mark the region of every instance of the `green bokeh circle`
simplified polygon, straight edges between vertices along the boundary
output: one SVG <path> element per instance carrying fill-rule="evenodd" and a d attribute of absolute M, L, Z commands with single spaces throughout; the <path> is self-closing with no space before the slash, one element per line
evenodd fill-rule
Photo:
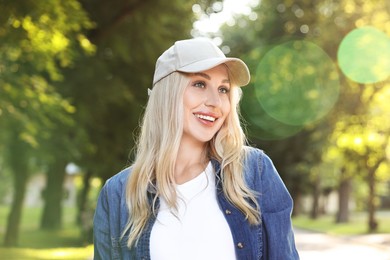
<path fill-rule="evenodd" d="M 347 77 L 356 82 L 365 84 L 379 82 L 387 79 L 390 74 L 390 37 L 383 32 L 373 27 L 363 27 L 354 30 L 347 34 L 342 41 L 338 50 L 338 60 L 340 68 Z"/>
<path fill-rule="evenodd" d="M 266 113 L 273 118 L 285 124 L 295 126 L 302 126 L 320 119 L 324 116 L 331 110 L 338 98 L 340 86 L 337 69 L 330 57 L 319 47 L 313 43 L 306 41 L 290 41 L 271 48 L 261 60 L 256 70 L 255 93 L 258 101 Z"/>
<path fill-rule="evenodd" d="M 265 140 L 278 140 L 286 138 L 292 136 L 296 134 L 302 130 L 303 126 L 298 126 L 288 125 L 281 122 L 269 116 L 259 104 L 256 97 L 254 93 L 254 88 L 243 88 L 244 96 L 243 102 L 241 104 L 242 113 L 246 119 L 248 123 L 255 126 L 250 128 L 249 135 L 253 135 L 256 139 Z"/>

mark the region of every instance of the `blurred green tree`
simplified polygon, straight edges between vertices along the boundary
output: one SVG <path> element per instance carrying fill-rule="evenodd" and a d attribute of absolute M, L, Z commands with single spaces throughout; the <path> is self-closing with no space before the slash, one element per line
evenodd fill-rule
<path fill-rule="evenodd" d="M 248 123 L 248 133 L 251 141 L 271 155 L 294 199 L 295 203 L 294 214 L 298 214 L 300 210 L 300 199 L 314 187 L 319 186 L 312 183 L 316 178 L 308 177 L 312 174 L 312 166 L 320 160 L 327 135 L 331 132 L 331 126 L 325 119 L 326 111 L 319 117 L 316 111 L 320 111 L 321 107 L 308 108 L 305 104 L 310 105 L 323 102 L 315 102 L 322 98 L 321 92 L 327 81 L 336 80 L 330 77 L 336 68 L 327 54 L 321 52 L 319 47 L 313 47 L 311 35 L 316 35 L 312 30 L 318 23 L 319 17 L 316 13 L 317 4 L 310 1 L 281 1 L 262 1 L 249 16 L 237 17 L 233 26 L 226 25 L 222 28 L 221 35 L 224 41 L 223 45 L 234 51 L 230 55 L 243 57 L 248 64 L 252 73 L 252 86 L 244 89 L 244 97 L 242 105 L 242 113 Z M 282 109 L 287 111 L 284 122 L 277 119 L 266 110 L 265 103 L 260 103 L 257 92 L 264 93 L 268 87 L 274 87 L 277 82 L 281 90 L 288 86 L 292 90 L 289 94 L 277 93 L 278 90 L 271 90 L 270 95 L 266 100 L 275 103 L 278 110 L 273 110 L 277 113 L 281 113 Z M 291 73 L 293 78 L 274 81 L 270 83 L 264 82 L 264 78 L 272 79 L 276 75 L 287 75 Z M 273 51 L 287 43 L 293 47 L 283 53 Z M 265 54 L 274 52 L 269 64 L 262 64 Z M 294 57 L 287 66 L 283 66 L 282 60 L 290 54 Z M 320 82 L 315 81 L 325 69 L 329 71 Z M 334 90 L 332 103 L 337 99 L 338 88 L 337 83 Z M 314 98 L 307 98 L 307 103 L 303 97 L 310 92 L 314 94 Z M 309 78 L 306 73 L 312 70 L 317 77 Z M 295 122 L 289 120 L 294 112 L 297 116 Z M 320 68 L 315 63 L 321 60 L 325 61 Z M 301 44 L 301 50 L 293 48 L 296 43 Z M 314 50 L 314 52 L 299 53 L 307 49 Z M 303 58 L 307 58 L 309 62 L 303 63 Z M 307 113 L 315 111 L 312 115 Z M 302 117 L 306 114 L 306 118 Z"/>
<path fill-rule="evenodd" d="M 243 57 L 249 66 L 252 73 L 252 87 L 243 89 L 245 97 L 242 104 L 242 112 L 247 121 L 250 140 L 270 153 L 294 198 L 296 206 L 293 212 L 298 213 L 302 194 L 313 193 L 312 217 L 318 216 L 318 195 L 338 187 L 339 195 L 339 204 L 338 221 L 347 217 L 351 180 L 356 174 L 357 166 L 365 177 L 373 197 L 376 181 L 374 172 L 389 160 L 384 152 L 388 143 L 387 135 L 388 129 L 383 125 L 379 128 L 368 125 L 384 116 L 388 116 L 388 112 L 382 109 L 380 113 L 373 114 L 371 106 L 379 109 L 372 90 L 376 88 L 378 93 L 387 90 L 389 80 L 371 85 L 366 83 L 358 85 L 358 92 L 356 86 L 340 68 L 335 67 L 339 61 L 338 52 L 340 44 L 347 34 L 354 29 L 369 25 L 378 29 L 389 35 L 388 25 L 390 9 L 389 3 L 382 1 L 353 1 L 345 0 L 337 2 L 331 1 L 271 1 L 263 0 L 249 15 L 238 16 L 222 28 L 221 32 L 208 36 L 223 38 L 222 46 L 230 55 Z M 351 148 L 347 149 L 336 148 L 342 155 L 343 161 L 336 160 L 323 162 L 327 149 L 333 149 L 335 144 L 332 140 L 335 135 L 352 131 L 357 124 L 352 124 L 351 117 L 358 117 L 364 136 L 377 136 L 381 140 L 380 145 L 366 147 L 369 154 L 359 156 L 351 155 Z M 326 111 L 315 120 L 297 124 L 297 115 L 306 116 L 315 111 L 321 111 L 321 106 L 312 106 L 311 100 L 323 105 L 336 97 L 325 93 L 323 89 L 328 89 L 333 86 L 340 86 L 338 100 L 333 109 Z M 322 49 L 329 58 L 324 60 L 315 54 L 317 62 L 303 64 L 312 56 L 312 52 L 298 52 L 304 49 L 310 49 L 311 42 Z M 286 45 L 294 46 L 298 43 L 305 48 L 290 48 L 291 54 L 286 51 Z M 360 100 L 361 95 L 370 96 L 369 92 L 373 94 L 371 99 Z M 330 68 L 329 72 L 322 80 L 319 75 Z M 307 76 L 316 73 L 319 82 Z M 340 123 L 345 126 L 342 131 L 337 130 Z M 368 207 L 372 209 L 372 199 L 368 199 Z M 336 178 L 337 181 L 328 181 L 328 178 Z M 384 48 L 383 54 L 387 55 L 388 51 Z M 330 86 L 325 82 L 334 81 Z M 371 69 L 366 67 L 367 72 Z"/>
<path fill-rule="evenodd" d="M 92 56 L 85 56 L 79 59 L 74 67 L 64 70 L 66 81 L 60 82 L 63 95 L 71 100 L 76 108 L 75 117 L 77 127 L 81 128 L 85 131 L 84 140 L 78 143 L 79 158 L 76 162 L 84 171 L 84 186 L 79 198 L 80 213 L 78 218 L 80 222 L 82 213 L 86 208 L 86 204 L 90 179 L 93 175 L 102 178 L 103 182 L 131 162 L 134 143 L 134 137 L 137 133 L 140 120 L 140 116 L 147 101 L 147 89 L 152 87 L 152 80 L 155 62 L 160 54 L 177 40 L 191 37 L 190 32 L 195 19 L 192 10 L 192 6 L 196 1 L 175 0 L 168 3 L 161 0 L 150 1 L 138 0 L 129 1 L 117 0 L 107 2 L 103 1 L 81 0 L 83 7 L 97 26 L 87 32 L 88 39 L 96 46 L 96 54 Z M 213 1 L 201 1 L 203 8 L 207 8 Z"/>
<path fill-rule="evenodd" d="M 61 223 L 61 204 L 66 163 L 74 161 L 85 170 L 85 189 L 88 189 L 89 177 L 93 175 L 106 179 L 118 170 L 125 166 L 129 156 L 129 151 L 133 145 L 132 133 L 137 129 L 140 115 L 147 98 L 147 89 L 151 84 L 155 60 L 159 54 L 176 40 L 189 37 L 193 20 L 192 6 L 195 1 L 176 0 L 168 5 L 163 1 L 122 1 L 100 2 L 84 0 L 80 1 L 37 3 L 30 1 L 26 3 L 15 3 L 1 2 L 3 24 L 0 33 L 4 43 L 1 47 L 2 62 L 0 66 L 2 94 L 0 100 L 1 110 L 2 148 L 9 151 L 8 164 L 14 174 L 15 198 L 7 226 L 6 245 L 16 245 L 18 235 L 17 231 L 29 169 L 28 162 L 32 159 L 38 162 L 47 173 L 47 184 L 44 193 L 45 205 L 41 222 L 42 228 L 59 228 Z M 213 1 L 200 1 L 202 7 L 207 8 Z M 23 163 L 15 163 L 18 157 Z M 16 149 L 6 149 L 11 146 Z M 84 207 L 81 201 L 80 208 Z"/>
<path fill-rule="evenodd" d="M 352 181 L 357 175 L 361 176 L 366 183 L 369 191 L 365 204 L 368 211 L 368 232 L 376 231 L 378 224 L 375 216 L 375 212 L 378 205 L 378 186 L 382 183 L 390 180 L 390 174 L 387 172 L 381 173 L 381 167 L 388 167 L 389 163 L 388 156 L 390 133 L 390 126 L 387 119 L 390 113 L 390 108 L 386 98 L 389 98 L 390 84 L 385 82 L 368 85 L 358 84 L 351 82 L 350 85 L 354 95 L 350 95 L 356 102 L 353 106 L 354 113 L 348 115 L 344 114 L 336 124 L 335 130 L 332 135 L 332 144 L 337 148 L 338 156 L 345 159 L 341 163 L 340 186 L 347 186 L 346 189 L 350 190 Z M 337 217 L 337 222 L 344 222 L 348 220 L 348 216 L 343 210 L 339 210 Z M 348 201 L 340 201 L 340 206 L 348 208 Z"/>
<path fill-rule="evenodd" d="M 6 158 L 4 162 L 10 170 L 13 176 L 13 200 L 8 219 L 4 241 L 4 245 L 9 246 L 17 245 L 19 233 L 19 226 L 27 180 L 31 170 L 30 165 L 32 160 L 44 161 L 56 148 L 67 154 L 66 140 L 59 138 L 53 130 L 57 127 L 71 127 L 73 120 L 74 107 L 55 90 L 52 83 L 56 81 L 62 80 L 60 69 L 72 65 L 73 58 L 76 54 L 73 49 L 80 44 L 79 40 L 83 38 L 80 30 L 91 25 L 78 2 L 73 0 L 64 2 L 60 1 L 40 2 L 28 1 L 20 2 L 0 1 L 0 7 L 2 14 L 0 21 L 0 82 L 0 106 L 1 144 Z M 50 141 L 54 139 L 61 140 L 55 144 Z"/>

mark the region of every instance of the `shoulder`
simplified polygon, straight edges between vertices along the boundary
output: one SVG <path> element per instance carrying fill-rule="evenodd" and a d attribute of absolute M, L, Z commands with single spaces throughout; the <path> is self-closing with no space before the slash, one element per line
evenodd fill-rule
<path fill-rule="evenodd" d="M 245 146 L 244 163 L 244 173 L 246 181 L 249 185 L 259 185 L 267 180 L 276 178 L 280 178 L 278 173 L 272 161 L 268 155 L 262 150 L 254 147 Z M 260 187 L 251 187 L 257 189 Z"/>
<path fill-rule="evenodd" d="M 126 183 L 129 176 L 131 172 L 131 167 L 127 167 L 116 174 L 110 178 L 106 181 L 106 185 L 115 185 L 113 186 L 119 185 L 123 185 Z"/>
<path fill-rule="evenodd" d="M 93 223 L 94 231 L 95 253 L 100 260 L 100 258 L 109 259 L 110 251 L 114 250 L 110 253 L 116 252 L 119 248 L 119 242 L 122 230 L 124 229 L 128 219 L 128 211 L 126 205 L 125 191 L 128 177 L 130 176 L 131 167 L 124 169 L 107 180 L 101 190 L 98 199 L 96 206 Z"/>
<path fill-rule="evenodd" d="M 266 165 L 269 164 L 273 165 L 272 161 L 266 153 L 262 150 L 261 149 L 249 146 L 245 146 L 244 149 L 244 156 L 243 160 L 244 164 L 244 169 L 246 170 L 250 170 L 252 173 L 255 169 L 257 173 L 261 173 Z"/>
<path fill-rule="evenodd" d="M 262 169 L 262 159 L 264 155 L 264 152 L 260 149 L 248 146 L 244 146 L 243 163 L 243 168 L 245 180 L 248 185 L 253 189 L 255 189 L 256 188 L 252 186 L 256 183 L 258 183 Z"/>
<path fill-rule="evenodd" d="M 131 173 L 131 167 L 127 167 L 129 168 L 124 169 L 107 180 L 100 191 L 96 207 L 96 213 L 94 214 L 100 215 L 111 216 L 110 218 L 111 220 L 119 218 L 122 218 L 122 215 L 127 213 L 126 202 L 126 191 L 127 181 Z"/>
<path fill-rule="evenodd" d="M 292 199 L 285 185 L 272 161 L 262 150 L 256 148 L 246 147 L 246 153 L 244 167 L 245 180 L 249 188 L 250 188 L 260 194 L 259 199 L 259 203 L 263 213 L 266 212 L 278 212 L 285 209 L 292 209 Z"/>
<path fill-rule="evenodd" d="M 248 155 L 253 155 L 257 154 L 258 155 L 264 153 L 263 150 L 260 149 L 252 146 L 244 146 L 244 150 L 247 156 Z"/>
<path fill-rule="evenodd" d="M 105 193 L 109 196 L 117 195 L 118 196 L 122 196 L 124 191 L 126 187 L 127 181 L 131 173 L 131 167 L 127 167 L 116 174 L 107 180 L 104 185 L 101 191 Z"/>

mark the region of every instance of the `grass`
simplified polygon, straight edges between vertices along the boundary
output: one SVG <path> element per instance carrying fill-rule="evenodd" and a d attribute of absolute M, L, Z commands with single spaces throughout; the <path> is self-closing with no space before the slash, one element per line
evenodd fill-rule
<path fill-rule="evenodd" d="M 325 233 L 333 235 L 357 235 L 368 234 L 368 218 L 366 213 L 352 213 L 349 223 L 341 223 L 339 224 L 335 223 L 335 217 L 330 215 L 322 216 L 315 220 L 311 219 L 307 216 L 299 216 L 293 218 L 293 224 L 295 227 Z M 390 233 L 390 212 L 378 212 L 376 218 L 379 224 L 378 229 L 376 233 Z"/>
<path fill-rule="evenodd" d="M 14 248 L 0 248 L 0 253 L 1 259 L 33 260 L 48 259 L 54 260 L 59 259 L 68 259 L 83 260 L 90 259 L 93 253 L 93 245 L 85 245 L 82 241 L 81 236 L 81 232 L 74 222 L 76 212 L 76 208 L 64 208 L 63 225 L 62 230 L 52 231 L 39 230 L 39 223 L 42 210 L 41 208 L 24 208 L 21 222 L 19 238 L 19 246 Z M 7 217 L 9 208 L 0 205 L 0 243 L 3 242 Z"/>
<path fill-rule="evenodd" d="M 43 249 L 19 248 L 0 248 L 0 254 L 2 259 L 17 260 L 41 260 L 69 259 L 76 259 L 74 260 L 83 259 L 90 259 L 92 255 L 93 247 L 91 244 L 90 246 L 79 248 L 65 248 Z"/>

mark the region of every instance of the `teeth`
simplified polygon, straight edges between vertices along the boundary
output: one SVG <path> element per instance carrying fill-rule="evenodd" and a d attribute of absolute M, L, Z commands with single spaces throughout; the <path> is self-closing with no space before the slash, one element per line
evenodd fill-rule
<path fill-rule="evenodd" d="M 213 122 L 217 119 L 216 118 L 209 116 L 196 114 L 197 117 L 201 119 Z"/>

